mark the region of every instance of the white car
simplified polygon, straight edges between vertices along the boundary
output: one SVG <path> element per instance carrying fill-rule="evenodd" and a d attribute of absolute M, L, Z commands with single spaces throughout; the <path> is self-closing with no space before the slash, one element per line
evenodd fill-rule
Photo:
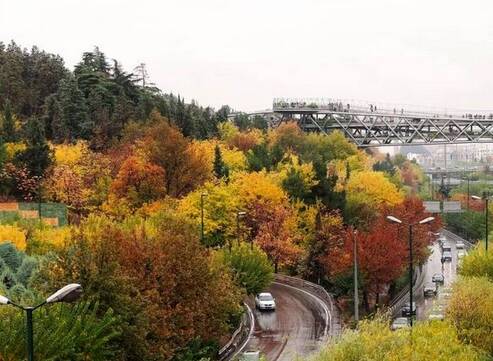
<path fill-rule="evenodd" d="M 457 253 L 457 257 L 459 260 L 466 256 L 467 254 L 468 253 L 464 250 L 459 250 Z"/>
<path fill-rule="evenodd" d="M 271 293 L 265 292 L 264 293 L 260 293 L 256 295 L 255 300 L 255 305 L 258 310 L 263 311 L 271 310 L 275 310 L 276 308 L 275 298 L 273 297 Z"/>

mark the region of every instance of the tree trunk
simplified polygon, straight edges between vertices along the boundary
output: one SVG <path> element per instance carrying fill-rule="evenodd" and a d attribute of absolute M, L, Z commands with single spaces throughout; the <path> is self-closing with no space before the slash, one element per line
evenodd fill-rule
<path fill-rule="evenodd" d="M 366 290 L 363 290 L 363 304 L 365 308 L 365 310 L 368 314 L 370 312 L 370 308 L 368 298 L 368 294 Z"/>

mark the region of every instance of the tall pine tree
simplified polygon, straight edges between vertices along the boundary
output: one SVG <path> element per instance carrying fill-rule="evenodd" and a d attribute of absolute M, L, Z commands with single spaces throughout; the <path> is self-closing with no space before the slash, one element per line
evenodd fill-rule
<path fill-rule="evenodd" d="M 25 131 L 25 135 L 26 149 L 16 155 L 16 163 L 20 164 L 26 167 L 31 176 L 42 177 L 48 167 L 52 164 L 53 158 L 52 152 L 46 140 L 44 131 L 45 127 L 42 121 L 32 116 L 28 121 Z"/>
<path fill-rule="evenodd" d="M 4 140 L 7 142 L 15 142 L 17 139 L 17 135 L 15 127 L 15 121 L 11 106 L 10 101 L 6 100 L 5 105 L 4 103 L 3 120 L 2 127 Z"/>
<path fill-rule="evenodd" d="M 229 169 L 225 163 L 224 163 L 219 145 L 216 145 L 215 150 L 215 154 L 213 166 L 213 170 L 216 177 L 216 178 L 220 179 L 224 178 L 227 180 L 229 177 Z"/>
<path fill-rule="evenodd" d="M 78 87 L 76 79 L 72 77 L 68 77 L 62 81 L 60 88 L 58 100 L 59 101 L 60 117 L 55 119 L 52 125 L 53 139 L 60 141 L 66 140 L 73 141 L 78 138 L 89 139 L 92 129 L 92 124 L 89 120 L 85 97 L 83 93 Z"/>

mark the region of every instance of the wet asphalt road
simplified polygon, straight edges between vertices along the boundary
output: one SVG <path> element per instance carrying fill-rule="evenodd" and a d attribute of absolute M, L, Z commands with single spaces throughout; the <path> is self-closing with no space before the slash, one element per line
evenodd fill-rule
<path fill-rule="evenodd" d="M 425 267 L 425 279 L 422 287 L 427 283 L 431 283 L 432 276 L 436 273 L 442 273 L 444 276 L 444 285 L 438 287 L 450 287 L 456 278 L 457 260 L 457 250 L 455 246 L 455 241 L 447 237 L 447 242 L 451 245 L 452 257 L 452 262 L 446 262 L 442 269 L 441 256 L 441 251 L 438 242 L 434 243 L 432 247 L 430 247 L 432 252 Z M 433 303 L 436 301 L 436 297 L 431 297 L 425 298 L 423 294 L 423 289 L 424 288 L 420 288 L 415 296 L 415 300 L 417 307 L 417 320 L 426 320 L 433 307 Z"/>
<path fill-rule="evenodd" d="M 268 291 L 272 293 L 276 300 L 277 311 L 269 312 L 261 312 L 255 309 L 254 302 L 249 303 L 255 315 L 255 329 L 252 337 L 249 341 L 245 350 L 260 350 L 266 357 L 267 361 L 291 361 L 297 356 L 305 356 L 317 350 L 321 347 L 325 328 L 327 323 L 325 311 L 320 301 L 312 296 L 298 289 L 274 282 Z"/>

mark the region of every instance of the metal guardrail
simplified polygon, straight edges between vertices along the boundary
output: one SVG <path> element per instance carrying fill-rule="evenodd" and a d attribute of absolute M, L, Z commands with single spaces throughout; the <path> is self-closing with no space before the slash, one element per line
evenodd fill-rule
<path fill-rule="evenodd" d="M 341 324 L 340 313 L 331 294 L 321 286 L 297 277 L 293 277 L 279 274 L 275 274 L 275 281 L 304 290 L 314 295 L 323 301 L 327 305 L 329 312 L 329 325 L 328 333 L 324 336 L 329 337 L 340 335 L 342 328 Z"/>
<path fill-rule="evenodd" d="M 454 233 L 446 229 L 442 229 L 441 232 L 442 234 L 448 238 L 455 240 L 457 243 L 457 241 L 461 241 L 465 246 L 467 250 L 468 250 L 472 249 L 475 245 L 475 244 L 468 241 Z"/>
<path fill-rule="evenodd" d="M 218 361 L 224 361 L 229 360 L 245 346 L 253 330 L 254 324 L 253 315 L 249 306 L 244 302 L 245 312 L 242 316 L 240 324 L 236 330 L 235 330 L 230 339 L 218 352 Z"/>
<path fill-rule="evenodd" d="M 395 316 L 400 308 L 407 302 L 409 301 L 409 286 L 407 286 L 399 292 L 397 296 L 392 299 L 390 303 L 388 308 L 391 315 Z M 425 278 L 425 273 L 422 269 L 422 266 L 416 268 L 414 274 L 415 276 L 413 286 L 413 293 L 416 294 L 417 290 L 422 286 Z"/>

